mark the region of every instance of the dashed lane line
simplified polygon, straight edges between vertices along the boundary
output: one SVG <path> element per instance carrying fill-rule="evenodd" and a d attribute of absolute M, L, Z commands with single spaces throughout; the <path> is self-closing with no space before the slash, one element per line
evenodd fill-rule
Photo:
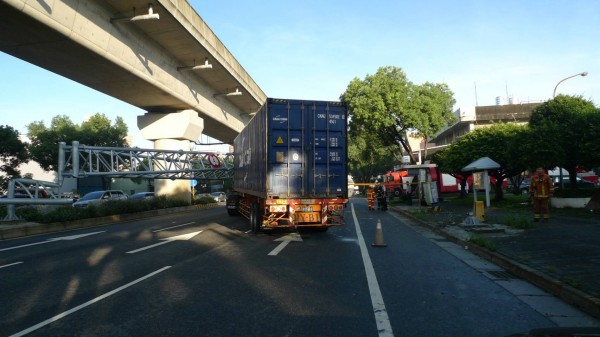
<path fill-rule="evenodd" d="M 186 223 L 178 225 L 165 228 L 153 231 L 154 233 L 170 229 L 176 228 L 193 224 L 195 224 L 195 222 L 188 222 L 190 223 Z"/>
<path fill-rule="evenodd" d="M 0 269 L 7 267 L 9 267 L 15 265 L 21 264 L 24 262 L 17 262 L 9 264 L 1 266 L 0 265 Z"/>
<path fill-rule="evenodd" d="M 109 292 L 93 299 L 69 310 L 55 316 L 19 332 L 12 335 L 9 337 L 20 337 L 39 329 L 45 326 L 61 319 L 84 308 L 102 300 L 138 283 L 158 274 L 172 267 L 170 266 L 166 266 L 149 274 L 124 285 Z"/>

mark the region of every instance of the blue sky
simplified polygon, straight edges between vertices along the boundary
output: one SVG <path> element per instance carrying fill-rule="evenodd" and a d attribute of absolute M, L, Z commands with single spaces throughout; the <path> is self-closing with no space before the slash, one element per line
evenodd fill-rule
<path fill-rule="evenodd" d="M 574 78 L 560 85 L 558 93 L 582 95 L 600 105 L 600 2 L 595 0 L 557 1 L 340 1 L 266 1 L 189 0 L 191 4 L 269 97 L 337 100 L 351 79 L 373 73 L 381 66 L 391 65 L 401 67 L 412 82 L 446 82 L 455 94 L 456 106 L 475 106 L 475 82 L 478 105 L 493 105 L 497 96 L 515 96 L 517 102 L 549 100 L 557 82 L 567 76 L 588 70 L 589 76 Z M 9 124 L 25 134 L 27 123 L 39 120 L 49 121 L 53 115 L 68 114 L 77 124 L 92 113 L 101 112 L 112 118 L 123 116 L 137 145 L 147 147 L 151 143 L 143 141 L 136 125 L 136 117 L 144 111 L 0 52 L 0 75 L 6 80 L 0 81 L 0 124 Z"/>

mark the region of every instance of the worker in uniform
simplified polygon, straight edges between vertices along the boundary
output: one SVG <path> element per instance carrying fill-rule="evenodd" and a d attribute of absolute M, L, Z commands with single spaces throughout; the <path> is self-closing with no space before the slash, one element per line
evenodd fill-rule
<path fill-rule="evenodd" d="M 529 189 L 529 192 L 534 204 L 534 221 L 548 221 L 549 217 L 549 198 L 552 196 L 554 188 L 551 178 L 547 175 L 542 167 L 538 167 L 535 174 L 531 177 L 531 181 Z"/>
<path fill-rule="evenodd" d="M 385 186 L 381 185 L 377 187 L 377 197 L 378 209 L 386 211 L 387 209 L 387 201 L 386 190 Z"/>
<path fill-rule="evenodd" d="M 375 190 L 375 186 L 369 186 L 367 190 L 368 209 L 370 210 L 374 210 L 375 208 L 375 201 L 376 195 Z"/>

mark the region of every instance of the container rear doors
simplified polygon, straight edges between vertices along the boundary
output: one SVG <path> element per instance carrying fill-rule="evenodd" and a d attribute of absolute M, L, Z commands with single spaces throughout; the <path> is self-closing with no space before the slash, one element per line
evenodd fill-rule
<path fill-rule="evenodd" d="M 305 198 L 346 197 L 347 193 L 346 146 L 346 111 L 344 106 L 337 102 L 323 102 L 269 99 L 267 113 L 269 151 L 268 162 L 268 194 L 282 198 L 298 197 Z"/>

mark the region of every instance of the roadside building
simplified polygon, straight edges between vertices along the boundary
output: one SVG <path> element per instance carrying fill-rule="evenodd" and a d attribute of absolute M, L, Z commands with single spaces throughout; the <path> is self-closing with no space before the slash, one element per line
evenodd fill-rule
<path fill-rule="evenodd" d="M 437 147 L 452 144 L 455 140 L 463 135 L 482 127 L 488 127 L 495 123 L 502 122 L 512 122 L 520 124 L 527 124 L 533 110 L 543 103 L 525 103 L 523 104 L 495 105 L 490 106 L 462 107 L 454 111 L 459 121 L 440 132 L 428 142 Z"/>

